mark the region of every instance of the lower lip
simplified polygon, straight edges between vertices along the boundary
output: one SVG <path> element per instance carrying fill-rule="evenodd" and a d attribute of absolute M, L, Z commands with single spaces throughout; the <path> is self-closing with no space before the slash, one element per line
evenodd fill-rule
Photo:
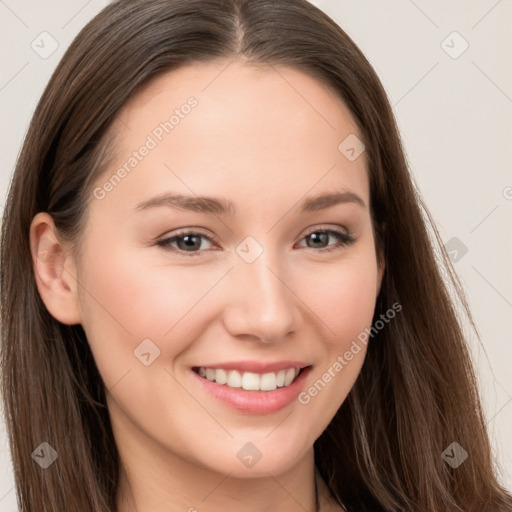
<path fill-rule="evenodd" d="M 311 366 L 304 369 L 289 386 L 278 388 L 272 391 L 248 391 L 241 388 L 233 388 L 226 385 L 222 385 L 200 376 L 195 372 L 191 370 L 198 380 L 201 386 L 209 393 L 217 399 L 225 403 L 238 411 L 249 414 L 257 414 L 261 415 L 276 412 L 282 409 L 293 402 L 298 395 L 302 388 L 305 380 L 311 369 Z"/>

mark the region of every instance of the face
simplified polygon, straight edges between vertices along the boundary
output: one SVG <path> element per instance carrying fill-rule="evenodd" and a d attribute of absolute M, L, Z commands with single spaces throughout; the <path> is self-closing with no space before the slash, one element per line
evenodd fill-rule
<path fill-rule="evenodd" d="M 77 277 L 79 284 L 77 299 L 82 324 L 104 383 L 117 444 L 144 458 L 149 452 L 159 459 L 180 459 L 201 467 L 242 477 L 278 474 L 290 468 L 312 450 L 313 443 L 325 429 L 353 386 L 365 358 L 365 345 L 355 351 L 353 341 L 370 326 L 382 272 L 377 260 L 369 206 L 369 189 L 364 152 L 356 159 L 360 135 L 351 114 L 338 97 L 311 77 L 291 68 L 256 66 L 242 62 L 194 64 L 161 76 L 126 104 L 112 128 L 117 142 L 116 160 L 94 186 Z M 332 199 L 317 199 L 328 193 Z"/>

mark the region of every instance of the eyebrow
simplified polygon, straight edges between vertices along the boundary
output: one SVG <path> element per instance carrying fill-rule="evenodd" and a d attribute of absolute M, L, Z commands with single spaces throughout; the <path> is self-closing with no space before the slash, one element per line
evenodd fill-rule
<path fill-rule="evenodd" d="M 235 207 L 232 202 L 224 199 L 206 196 L 189 196 L 180 194 L 164 193 L 148 200 L 141 202 L 135 206 L 135 210 L 142 211 L 156 207 L 165 206 L 200 213 L 209 213 L 217 215 L 235 215 Z M 342 192 L 324 193 L 313 197 L 308 198 L 298 205 L 301 212 L 310 212 L 325 209 L 339 204 L 354 203 L 364 208 L 366 204 L 362 198 L 353 192 L 347 191 Z"/>

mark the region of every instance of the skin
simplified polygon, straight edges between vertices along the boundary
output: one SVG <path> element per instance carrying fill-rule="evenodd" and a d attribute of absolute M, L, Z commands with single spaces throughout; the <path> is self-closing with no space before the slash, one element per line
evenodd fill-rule
<path fill-rule="evenodd" d="M 116 138 L 117 158 L 94 186 L 99 187 L 144 143 L 148 134 L 193 95 L 199 104 L 102 199 L 92 197 L 79 260 L 60 238 L 49 214 L 39 213 L 32 222 L 31 235 L 38 289 L 50 313 L 63 324 L 82 324 L 107 391 L 107 402 L 122 463 L 122 478 L 118 494 L 119 512 L 177 510 L 223 512 L 227 510 L 296 512 L 299 502 L 306 511 L 315 511 L 313 445 L 347 396 L 360 371 L 366 352 L 364 348 L 306 405 L 297 401 L 277 412 L 264 415 L 243 414 L 214 399 L 200 387 L 190 367 L 230 360 L 302 360 L 312 365 L 304 390 L 318 380 L 371 322 L 385 264 L 377 259 L 371 220 L 365 154 L 351 162 L 337 147 L 350 134 L 360 135 L 350 112 L 336 95 L 313 78 L 295 69 L 226 61 L 188 65 L 158 78 L 126 103 L 111 129 Z M 235 203 L 235 217 L 193 212 L 162 206 L 136 212 L 135 205 L 165 191 L 224 198 Z M 365 205 L 349 202 L 302 214 L 298 207 L 307 196 L 349 190 L 361 198 Z M 173 236 L 180 227 L 204 234 L 194 245 L 195 257 L 183 250 L 183 238 L 171 244 L 175 252 L 155 243 Z M 133 352 L 148 337 L 161 353 L 149 366 L 143 365 Z M 264 250 L 254 262 L 248 263 L 235 250 L 250 235 Z M 342 246 L 335 234 L 316 242 L 306 235 L 328 228 L 349 232 L 356 241 Z M 249 441 L 261 451 L 262 458 L 249 469 L 235 455 Z M 321 487 L 322 511 L 335 510 L 325 488 Z M 46 249 L 44 259 L 36 256 Z"/>

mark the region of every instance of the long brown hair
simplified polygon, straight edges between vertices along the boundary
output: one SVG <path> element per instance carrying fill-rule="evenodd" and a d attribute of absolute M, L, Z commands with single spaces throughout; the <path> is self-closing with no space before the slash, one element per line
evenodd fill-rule
<path fill-rule="evenodd" d="M 333 496 L 350 511 L 512 511 L 512 497 L 498 484 L 473 369 L 450 290 L 457 292 L 462 311 L 470 317 L 462 290 L 441 247 L 412 181 L 388 99 L 371 65 L 345 32 L 324 13 L 304 0 L 120 0 L 103 9 L 78 35 L 61 60 L 39 102 L 18 159 L 3 218 L 1 248 L 2 392 L 20 512 L 114 511 L 120 466 L 105 400 L 105 390 L 81 325 L 65 326 L 50 315 L 37 291 L 29 239 L 30 222 L 39 211 L 51 213 L 61 238 L 72 243 L 78 255 L 92 184 L 108 166 L 109 140 L 107 131 L 122 106 L 151 79 L 187 63 L 243 57 L 250 62 L 294 66 L 330 87 L 349 108 L 362 135 L 368 161 L 372 215 L 378 247 L 387 262 L 374 320 L 394 303 L 402 304 L 401 314 L 371 338 L 363 368 L 349 395 L 315 445 L 315 461 Z M 30 455 L 44 441 L 58 451 L 58 461 L 43 471 Z M 470 454 L 462 464 L 454 469 L 440 455 L 454 441 Z M 439 254 L 447 274 L 438 269 Z"/>

